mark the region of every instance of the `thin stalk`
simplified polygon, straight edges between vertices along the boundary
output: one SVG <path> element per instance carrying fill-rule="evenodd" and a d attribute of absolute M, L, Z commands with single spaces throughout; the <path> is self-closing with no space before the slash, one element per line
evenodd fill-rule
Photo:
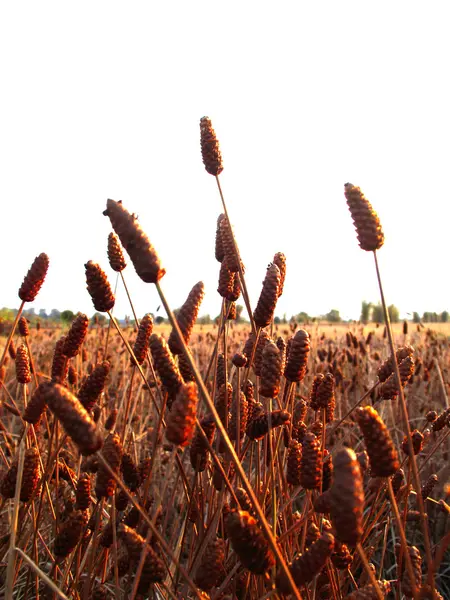
<path fill-rule="evenodd" d="M 384 596 L 380 589 L 380 588 L 373 572 L 370 566 L 366 555 L 361 543 L 357 543 L 357 549 L 361 559 L 361 561 L 366 572 L 377 596 L 378 600 L 383 600 Z"/>
<path fill-rule="evenodd" d="M 0 362 L 0 368 L 2 367 L 8 350 L 10 344 L 19 320 L 23 311 L 25 301 L 22 301 L 20 305 L 14 321 L 10 332 L 7 338 L 7 339 Z"/>

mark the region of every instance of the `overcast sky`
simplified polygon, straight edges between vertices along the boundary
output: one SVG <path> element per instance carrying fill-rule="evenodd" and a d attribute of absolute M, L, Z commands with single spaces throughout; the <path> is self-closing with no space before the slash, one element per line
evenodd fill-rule
<path fill-rule="evenodd" d="M 448 9 L 447 2 L 122 2 L 41 2 L 0 3 L 0 176 L 2 280 L 0 306 L 18 307 L 17 290 L 33 258 L 42 251 L 51 256 L 48 278 L 34 305 L 39 308 L 94 312 L 85 284 L 84 263 L 91 259 L 100 263 L 115 283 L 105 252 L 110 223 L 102 214 L 108 197 L 122 199 L 126 207 L 137 214 L 168 272 L 162 283 L 172 307 L 180 306 L 193 284 L 203 279 L 207 291 L 201 313 L 219 314 L 220 298 L 216 292 L 219 265 L 214 258 L 215 226 L 221 207 L 215 179 L 204 171 L 199 146 L 199 118 L 210 115 L 220 141 L 224 163 L 221 181 L 245 265 L 252 304 L 256 304 L 267 265 L 278 250 L 287 254 L 288 268 L 284 295 L 280 298 L 277 313 L 324 313 L 336 307 L 344 317 L 359 317 L 361 299 L 378 300 L 372 255 L 359 249 L 343 193 L 344 182 L 359 185 L 380 215 L 387 240 L 379 255 L 388 300 L 405 312 L 441 311 L 450 307 L 448 265 L 450 111 Z M 159 304 L 154 286 L 140 282 L 131 266 L 124 272 L 139 314 L 155 311 Z M 130 313 L 123 290 L 119 291 L 115 310 L 118 316 Z"/>

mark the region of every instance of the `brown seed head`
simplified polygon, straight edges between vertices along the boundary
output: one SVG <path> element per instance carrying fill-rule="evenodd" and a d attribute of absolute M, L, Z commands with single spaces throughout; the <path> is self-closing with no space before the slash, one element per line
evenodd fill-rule
<path fill-rule="evenodd" d="M 147 544 L 144 539 L 137 532 L 123 524 L 121 524 L 118 529 L 119 536 L 123 541 L 127 549 L 131 565 L 136 568 L 139 564 L 144 549 L 145 547 L 146 555 L 138 588 L 139 593 L 144 594 L 147 592 L 151 584 L 163 581 L 166 574 L 166 570 L 163 563 L 159 558 L 151 546 Z"/>
<path fill-rule="evenodd" d="M 236 274 L 239 270 L 240 257 L 235 246 L 234 235 L 232 228 L 227 218 L 226 217 L 221 220 L 220 226 L 223 248 L 225 254 L 224 261 L 229 271 Z"/>
<path fill-rule="evenodd" d="M 190 458 L 191 464 L 195 471 L 199 472 L 203 472 L 206 468 L 208 456 L 208 449 L 201 434 L 198 430 L 198 425 L 190 446 Z M 210 444 L 212 443 L 216 427 L 214 419 L 211 414 L 201 419 L 200 424 Z"/>
<path fill-rule="evenodd" d="M 78 395 L 79 400 L 85 409 L 89 412 L 91 411 L 100 398 L 105 386 L 106 379 L 110 371 L 110 364 L 108 361 L 104 361 L 96 366 L 89 376 L 85 380 L 79 390 Z"/>
<path fill-rule="evenodd" d="M 226 519 L 226 530 L 233 549 L 239 558 L 244 567 L 255 574 L 263 574 L 275 565 L 275 561 L 273 555 L 265 538 L 258 525 L 256 520 L 246 511 L 231 510 Z"/>
<path fill-rule="evenodd" d="M 237 419 L 239 413 L 239 434 L 241 439 L 244 437 L 246 430 L 248 419 L 248 403 L 245 394 L 241 391 L 239 394 L 239 411 L 237 404 L 237 398 L 235 398 L 232 404 L 231 417 L 228 428 L 229 436 L 232 441 L 237 440 L 238 417 Z"/>
<path fill-rule="evenodd" d="M 422 571 L 421 567 L 422 559 L 419 551 L 417 547 L 413 546 L 408 546 L 408 552 L 411 560 L 414 576 L 415 582 L 415 586 L 417 590 L 421 587 L 422 579 Z M 408 598 L 414 598 L 414 591 L 412 583 L 406 570 L 406 568 L 403 573 L 402 582 L 402 590 L 404 595 Z"/>
<path fill-rule="evenodd" d="M 262 406 L 261 409 L 248 423 L 246 433 L 250 440 L 255 441 L 263 438 L 269 432 L 269 414 L 262 409 Z M 282 410 L 276 410 L 271 412 L 271 425 L 272 429 L 284 425 L 289 422 L 291 416 L 289 412 Z"/>
<path fill-rule="evenodd" d="M 108 241 L 107 252 L 110 265 L 112 269 L 116 272 L 120 272 L 125 269 L 127 265 L 119 239 L 117 235 L 113 232 L 111 232 L 108 237 Z"/>
<path fill-rule="evenodd" d="M 197 318 L 200 306 L 204 296 L 204 286 L 203 282 L 198 282 L 191 290 L 185 302 L 180 309 L 176 318 L 184 340 L 188 346 L 192 330 Z M 168 345 L 173 355 L 180 354 L 183 352 L 183 346 L 179 341 L 176 332 L 172 331 L 170 335 Z"/>
<path fill-rule="evenodd" d="M 300 476 L 301 468 L 302 446 L 300 443 L 293 439 L 290 443 L 288 451 L 287 462 L 286 480 L 288 484 L 295 486 L 301 485 L 301 480 Z"/>
<path fill-rule="evenodd" d="M 321 382 L 317 391 L 317 396 L 316 400 L 319 407 L 328 409 L 332 405 L 334 408 L 335 402 L 335 384 L 334 377 L 331 373 L 327 373 L 322 382 Z"/>
<path fill-rule="evenodd" d="M 267 327 L 272 321 L 277 300 L 279 296 L 279 291 L 281 279 L 280 270 L 276 264 L 272 263 L 267 270 L 262 289 L 258 302 L 253 315 L 255 323 L 258 327 Z"/>
<path fill-rule="evenodd" d="M 310 338 L 307 332 L 303 329 L 299 329 L 292 340 L 289 351 L 284 374 L 286 379 L 291 382 L 298 382 L 302 381 L 306 373 L 306 367 L 310 349 Z"/>
<path fill-rule="evenodd" d="M 169 394 L 169 409 L 172 402 L 183 383 L 183 380 L 178 368 L 174 361 L 172 354 L 166 342 L 163 337 L 157 334 L 152 334 L 150 338 L 150 348 L 156 370 L 164 386 Z"/>
<path fill-rule="evenodd" d="M 380 386 L 380 396 L 384 399 L 395 399 L 399 393 L 396 376 L 393 372 L 386 381 Z M 414 361 L 412 356 L 406 356 L 399 365 L 400 378 L 402 387 L 406 387 L 405 386 L 413 374 L 414 370 Z"/>
<path fill-rule="evenodd" d="M 54 383 L 45 383 L 42 390 L 45 399 L 50 409 L 61 422 L 66 432 L 72 439 L 83 455 L 89 455 L 94 453 L 102 447 L 102 440 L 98 432 L 95 424 L 77 397 L 73 395 L 70 391 L 61 385 Z"/>
<path fill-rule="evenodd" d="M 36 297 L 45 279 L 48 270 L 49 262 L 49 257 L 44 253 L 42 253 L 36 257 L 25 278 L 19 290 L 18 294 L 20 299 L 25 302 L 32 302 Z"/>
<path fill-rule="evenodd" d="M 28 448 L 25 452 L 23 472 L 20 495 L 21 502 L 29 502 L 38 486 L 40 475 L 39 453 L 37 448 Z M 16 459 L 11 465 L 9 469 L 3 477 L 0 487 L 0 494 L 5 498 L 13 498 L 15 494 L 16 483 L 17 479 L 18 459 Z"/>
<path fill-rule="evenodd" d="M 54 548 L 54 554 L 57 561 L 60 561 L 65 558 L 75 549 L 88 522 L 88 516 L 86 511 L 76 510 L 71 513 L 66 521 L 62 525 L 55 539 Z"/>
<path fill-rule="evenodd" d="M 411 432 L 411 436 L 413 445 L 414 454 L 416 455 L 421 452 L 423 447 L 424 437 L 422 433 L 416 429 Z M 402 449 L 405 454 L 409 457 L 409 451 L 408 436 L 405 436 L 402 442 Z"/>
<path fill-rule="evenodd" d="M 300 477 L 301 485 L 306 489 L 319 489 L 322 476 L 322 453 L 320 441 L 313 433 L 307 433 L 302 442 L 302 454 L 300 468 Z"/>
<path fill-rule="evenodd" d="M 89 320 L 85 314 L 79 313 L 74 320 L 66 336 L 63 351 L 64 355 L 69 358 L 75 357 L 80 351 L 88 330 Z"/>
<path fill-rule="evenodd" d="M 78 381 L 78 374 L 74 366 L 69 364 L 68 369 L 68 381 L 70 385 L 75 386 L 77 385 Z"/>
<path fill-rule="evenodd" d="M 379 249 L 383 246 L 384 240 L 384 236 L 379 218 L 377 214 L 373 209 L 371 204 L 365 197 L 360 188 L 348 183 L 344 187 L 344 193 L 347 201 L 358 237 L 360 247 L 366 251 L 374 251 Z"/>
<path fill-rule="evenodd" d="M 233 295 L 234 286 L 235 282 L 235 273 L 233 273 L 229 270 L 227 261 L 224 259 L 221 264 L 219 275 L 219 279 L 217 291 L 223 298 L 227 299 Z"/>
<path fill-rule="evenodd" d="M 38 424 L 41 418 L 47 407 L 45 396 L 43 392 L 43 387 L 46 385 L 41 383 L 34 391 L 25 409 L 23 416 L 24 420 L 34 425 Z"/>
<path fill-rule="evenodd" d="M 118 474 L 121 463 L 123 450 L 119 434 L 110 432 L 107 437 L 104 444 L 102 453 L 106 461 L 114 472 Z M 98 499 L 105 497 L 110 497 L 113 495 L 116 488 L 116 481 L 110 474 L 108 470 L 104 467 L 103 463 L 100 463 L 97 475 L 95 490 L 96 495 Z"/>
<path fill-rule="evenodd" d="M 205 116 L 200 119 L 200 138 L 202 158 L 206 171 L 213 176 L 218 176 L 223 170 L 222 158 L 217 138 L 210 119 Z"/>
<path fill-rule="evenodd" d="M 63 336 L 56 342 L 52 362 L 52 366 L 51 371 L 52 381 L 63 384 L 66 379 L 68 371 L 68 362 L 66 357 L 63 352 L 66 340 L 66 336 Z"/>
<path fill-rule="evenodd" d="M 31 380 L 31 374 L 29 357 L 27 349 L 25 344 L 21 344 L 17 350 L 16 358 L 15 362 L 16 370 L 16 376 L 18 383 L 23 384 L 28 384 Z"/>
<path fill-rule="evenodd" d="M 76 509 L 83 511 L 88 509 L 90 505 L 91 501 L 91 481 L 90 477 L 88 473 L 83 473 L 78 480 L 76 490 Z"/>
<path fill-rule="evenodd" d="M 195 427 L 195 419 L 197 410 L 198 398 L 198 392 L 197 385 L 192 381 L 181 386 L 175 400 L 172 405 L 171 411 L 167 418 L 166 437 L 169 442 L 183 447 L 189 444 L 193 436 Z"/>
<path fill-rule="evenodd" d="M 132 491 L 136 491 L 140 485 L 140 481 L 139 470 L 137 466 L 134 461 L 133 457 L 127 452 L 123 452 L 120 468 L 121 472 L 123 476 L 123 480 L 131 492 Z"/>
<path fill-rule="evenodd" d="M 279 395 L 283 361 L 283 355 L 277 345 L 271 340 L 267 340 L 262 355 L 261 382 L 259 391 L 262 396 L 269 398 L 274 398 Z"/>
<path fill-rule="evenodd" d="M 220 223 L 226 217 L 223 213 L 218 216 L 217 223 L 215 242 L 215 257 L 218 262 L 222 262 L 225 256 L 225 254 L 222 241 Z"/>
<path fill-rule="evenodd" d="M 431 474 L 428 479 L 422 487 L 421 491 L 422 497 L 425 501 L 427 499 L 426 498 L 430 496 L 436 484 L 438 483 L 439 479 L 437 475 L 435 474 Z"/>
<path fill-rule="evenodd" d="M 225 543 L 223 539 L 217 538 L 211 540 L 208 544 L 203 555 L 201 563 L 197 570 L 194 580 L 195 584 L 202 590 L 209 592 L 223 577 L 225 573 L 224 563 L 225 561 Z"/>
<path fill-rule="evenodd" d="M 109 312 L 114 306 L 115 302 L 115 298 L 106 275 L 99 265 L 92 261 L 90 261 L 85 264 L 87 289 L 92 299 L 95 309 L 100 312 Z"/>
<path fill-rule="evenodd" d="M 375 588 L 372 584 L 366 585 L 368 586 L 361 587 L 350 594 L 346 596 L 344 600 L 378 600 L 378 595 Z M 387 581 L 383 580 L 377 582 L 378 586 L 382 593 L 385 599 L 391 588 L 391 584 Z"/>
<path fill-rule="evenodd" d="M 283 253 L 279 252 L 274 255 L 273 263 L 279 268 L 280 274 L 280 281 L 278 293 L 278 296 L 281 296 L 283 292 L 286 272 L 286 257 Z"/>
<path fill-rule="evenodd" d="M 141 366 L 144 362 L 149 348 L 149 341 L 152 334 L 153 328 L 153 320 L 151 314 L 146 314 L 142 319 L 139 325 L 137 336 L 133 348 L 133 352 L 136 358 L 137 363 Z"/>
<path fill-rule="evenodd" d="M 441 431 L 446 425 L 448 426 L 450 422 L 450 408 L 448 409 L 447 409 L 436 418 L 432 424 L 432 430 L 435 432 Z"/>
<path fill-rule="evenodd" d="M 356 408 L 355 414 L 356 418 L 363 435 L 370 461 L 371 474 L 375 477 L 390 477 L 398 470 L 399 466 L 398 455 L 391 438 L 388 429 L 375 409 L 371 407 Z"/>
<path fill-rule="evenodd" d="M 19 318 L 18 327 L 19 332 L 22 337 L 28 337 L 29 335 L 29 321 L 24 317 Z"/>
<path fill-rule="evenodd" d="M 337 538 L 342 542 L 354 547 L 360 540 L 363 532 L 363 519 L 364 497 L 363 480 L 356 454 L 350 449 L 346 448 L 339 451 L 334 457 L 333 461 L 334 473 L 333 484 L 330 490 L 330 510 L 331 520 L 335 529 Z"/>
<path fill-rule="evenodd" d="M 334 548 L 334 538 L 331 533 L 325 532 L 308 548 L 304 554 L 300 555 L 293 561 L 289 567 L 294 581 L 297 586 L 301 586 L 311 581 L 321 570 L 325 565 L 328 558 L 330 558 Z M 279 571 L 276 581 L 277 589 L 287 595 L 290 591 L 290 587 L 287 579 L 283 573 Z"/>
<path fill-rule="evenodd" d="M 392 357 L 390 357 L 382 363 L 378 370 L 378 377 L 381 383 L 386 381 L 393 372 L 394 368 Z M 407 356 L 412 356 L 414 352 L 414 348 L 409 345 L 405 345 L 405 346 L 398 348 L 396 352 L 396 360 L 399 365 Z"/>
<path fill-rule="evenodd" d="M 195 380 L 195 376 L 193 372 L 190 364 L 187 358 L 185 353 L 179 355 L 178 362 L 178 367 L 181 375 L 185 383 L 192 381 L 193 383 Z M 188 351 L 193 359 L 192 355 L 188 348 Z"/>
<path fill-rule="evenodd" d="M 121 201 L 117 202 L 108 198 L 107 203 L 107 208 L 103 214 L 109 217 L 113 228 L 119 237 L 121 242 L 131 259 L 138 275 L 145 283 L 156 283 L 165 275 L 165 270 L 161 266 L 159 258 L 154 248 L 138 222 L 137 218 L 134 214 L 130 214 L 123 206 Z"/>

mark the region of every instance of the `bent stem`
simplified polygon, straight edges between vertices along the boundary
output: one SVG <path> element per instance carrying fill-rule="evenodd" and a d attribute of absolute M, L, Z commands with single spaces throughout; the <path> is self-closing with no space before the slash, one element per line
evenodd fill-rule
<path fill-rule="evenodd" d="M 407 434 L 408 446 L 412 469 L 414 485 L 417 494 L 416 498 L 420 514 L 420 519 L 424 540 L 428 572 L 428 582 L 433 589 L 434 581 L 433 564 L 429 534 L 425 514 L 424 505 L 421 493 L 421 485 L 412 439 L 408 413 L 398 365 L 396 358 L 395 349 L 391 325 L 383 290 L 381 278 L 376 251 L 374 251 L 374 260 L 386 327 L 392 357 L 392 361 L 400 399 L 400 405 L 404 422 L 404 426 Z"/>

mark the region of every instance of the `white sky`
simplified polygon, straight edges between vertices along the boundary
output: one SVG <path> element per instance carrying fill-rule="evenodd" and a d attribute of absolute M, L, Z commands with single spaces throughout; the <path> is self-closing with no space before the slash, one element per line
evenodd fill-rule
<path fill-rule="evenodd" d="M 18 306 L 17 290 L 33 258 L 43 250 L 50 255 L 51 270 L 34 307 L 94 311 L 85 287 L 84 264 L 89 258 L 100 263 L 114 281 L 105 253 L 110 221 L 102 215 L 108 197 L 123 200 L 126 207 L 137 214 L 168 272 L 162 283 L 172 307 L 179 306 L 197 280 L 204 280 L 207 292 L 201 313 L 218 314 L 221 300 L 216 291 L 219 265 L 214 258 L 215 225 L 221 206 L 214 178 L 204 171 L 199 148 L 199 118 L 210 115 L 220 141 L 225 166 L 221 181 L 246 268 L 253 307 L 256 303 L 265 271 L 275 252 L 284 251 L 288 261 L 287 281 L 276 314 L 306 312 L 316 315 L 337 307 L 344 317 L 359 317 L 361 299 L 378 300 L 372 256 L 359 249 L 342 189 L 347 180 L 360 186 L 380 216 L 387 239 L 379 255 L 388 300 L 405 312 L 449 309 L 448 259 L 450 110 L 448 8 L 447 2 L 75 2 L 52 2 L 3 2 L 0 6 L 0 176 L 2 280 L 0 306 Z M 155 310 L 159 303 L 154 286 L 140 282 L 131 266 L 124 272 L 139 314 Z M 115 313 L 120 316 L 130 313 L 124 293 L 119 291 Z"/>

